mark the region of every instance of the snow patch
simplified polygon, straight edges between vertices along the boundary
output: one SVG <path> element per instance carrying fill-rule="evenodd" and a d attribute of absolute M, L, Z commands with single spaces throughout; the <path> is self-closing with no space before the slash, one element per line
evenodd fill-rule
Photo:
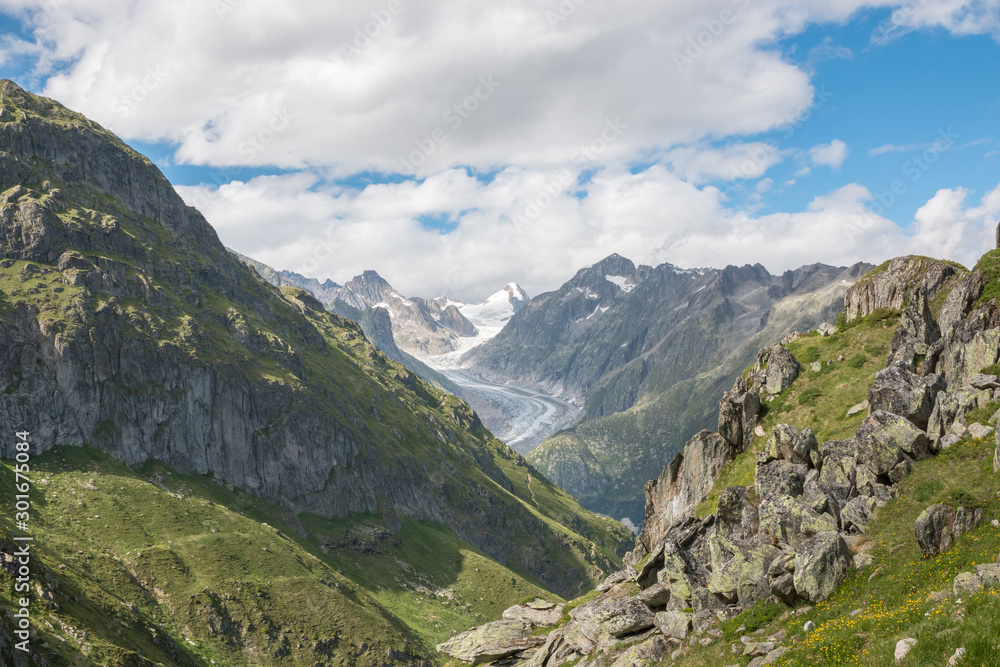
<path fill-rule="evenodd" d="M 637 285 L 625 277 L 621 276 L 605 275 L 606 280 L 618 286 L 622 290 L 627 293 L 633 290 Z"/>

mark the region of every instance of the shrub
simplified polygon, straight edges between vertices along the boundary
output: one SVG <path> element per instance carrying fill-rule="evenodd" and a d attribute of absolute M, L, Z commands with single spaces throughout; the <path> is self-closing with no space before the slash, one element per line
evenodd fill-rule
<path fill-rule="evenodd" d="M 981 507 L 982 503 L 971 494 L 964 490 L 953 490 L 948 497 L 948 504 L 954 507 Z"/>
<path fill-rule="evenodd" d="M 859 353 L 850 358 L 846 362 L 848 366 L 855 369 L 860 369 L 868 362 L 868 358 L 865 354 Z"/>

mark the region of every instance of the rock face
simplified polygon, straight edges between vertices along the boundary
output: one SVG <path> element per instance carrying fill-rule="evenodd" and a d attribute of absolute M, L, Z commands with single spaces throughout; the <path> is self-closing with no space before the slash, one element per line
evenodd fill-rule
<path fill-rule="evenodd" d="M 936 504 L 923 511 L 914 524 L 914 532 L 919 546 L 925 558 L 935 556 L 947 550 L 956 538 L 978 526 L 982 519 L 982 509 L 960 507 L 956 510 L 949 506 L 942 504 Z"/>
<path fill-rule="evenodd" d="M 395 514 L 439 522 L 501 562 L 517 563 L 553 588 L 569 592 L 590 578 L 583 567 L 572 575 L 537 558 L 538 539 L 517 539 L 517 531 L 535 532 L 553 548 L 565 538 L 510 493 L 514 487 L 496 461 L 512 462 L 527 474 L 525 462 L 482 432 L 477 416 L 463 403 L 433 388 L 373 348 L 357 325 L 327 312 L 313 296 L 298 288 L 270 286 L 226 250 L 201 214 L 186 205 L 158 170 L 106 130 L 49 100 L 30 95 L 10 82 L 0 82 L 0 147 L 0 277 L 4 282 L 0 323 L 0 429 L 31 431 L 39 453 L 53 447 L 89 444 L 134 467 L 153 457 L 183 472 L 203 474 L 281 503 L 293 513 L 308 511 L 328 518 L 363 512 Z M 13 456 L 12 442 L 0 446 L 1 456 Z"/>
<path fill-rule="evenodd" d="M 878 372 L 875 382 L 868 391 L 868 401 L 871 412 L 881 410 L 905 417 L 921 430 L 926 430 L 934 407 L 937 395 L 945 386 L 944 378 L 939 375 L 921 376 L 897 366 L 890 366 Z"/>
<path fill-rule="evenodd" d="M 949 284 L 949 280 L 960 273 L 959 269 L 948 263 L 923 257 L 908 256 L 894 259 L 887 264 L 868 273 L 849 290 L 844 303 L 848 321 L 856 320 L 880 308 L 884 308 L 901 311 L 907 303 L 922 285 L 925 287 L 927 298 L 933 300 L 941 289 L 945 289 Z"/>
<path fill-rule="evenodd" d="M 707 496 L 723 466 L 732 460 L 736 453 L 732 445 L 719 434 L 703 430 L 689 441 L 682 454 L 676 456 L 657 479 L 646 484 L 647 511 L 641 538 L 646 544 L 654 544 L 660 541 L 670 527 L 684 517 L 692 515 L 699 502 Z"/>

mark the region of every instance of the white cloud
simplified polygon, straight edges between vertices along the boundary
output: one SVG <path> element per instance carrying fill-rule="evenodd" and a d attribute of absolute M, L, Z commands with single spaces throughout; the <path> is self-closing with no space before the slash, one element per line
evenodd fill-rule
<path fill-rule="evenodd" d="M 838 171 L 848 156 L 849 149 L 846 143 L 839 139 L 835 139 L 828 144 L 822 144 L 815 146 L 809 150 L 809 156 L 813 164 L 828 166 Z"/>
<path fill-rule="evenodd" d="M 773 144 L 762 142 L 728 144 L 721 148 L 713 148 L 700 145 L 679 147 L 666 152 L 663 157 L 679 175 L 690 182 L 697 183 L 713 180 L 725 180 L 750 179 L 762 177 L 769 168 L 781 162 L 785 153 Z"/>
<path fill-rule="evenodd" d="M 556 195 L 532 220 L 525 217 L 525 207 L 560 178 L 557 173 L 508 168 L 486 184 L 457 169 L 419 183 L 371 186 L 361 191 L 315 187 L 315 178 L 304 174 L 263 177 L 218 188 L 182 188 L 182 194 L 204 210 L 226 244 L 269 264 L 343 282 L 366 269 L 375 269 L 406 294 L 425 296 L 449 295 L 476 301 L 513 279 L 534 294 L 557 287 L 578 269 L 615 251 L 647 265 L 667 262 L 690 267 L 763 262 L 774 273 L 817 261 L 845 266 L 861 260 L 876 263 L 908 251 L 972 263 L 990 243 L 1000 210 L 1000 185 L 973 207 L 965 205 L 966 191 L 942 190 L 920 210 L 907 228 L 868 211 L 874 196 L 865 187 L 853 183 L 812 200 L 805 211 L 759 215 L 727 208 L 716 187 L 696 187 L 659 165 L 634 174 L 624 169 L 607 169 L 595 175 L 582 200 L 568 188 Z M 443 210 L 460 212 L 457 229 L 446 235 L 420 226 L 418 216 Z"/>

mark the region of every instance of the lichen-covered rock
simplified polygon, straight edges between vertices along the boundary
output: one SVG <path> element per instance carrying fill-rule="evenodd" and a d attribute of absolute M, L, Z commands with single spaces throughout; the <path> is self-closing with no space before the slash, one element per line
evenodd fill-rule
<path fill-rule="evenodd" d="M 437 651 L 470 664 L 484 664 L 510 656 L 530 648 L 538 646 L 545 642 L 545 638 L 529 636 L 531 625 L 520 621 L 502 620 L 485 624 L 462 633 L 436 646 Z"/>
<path fill-rule="evenodd" d="M 752 442 L 754 433 L 761 408 L 761 402 L 758 394 L 750 391 L 740 392 L 735 388 L 725 394 L 719 406 L 719 432 L 734 448 L 738 453 L 746 450 Z"/>
<path fill-rule="evenodd" d="M 765 446 L 763 454 L 757 461 L 767 462 L 777 460 L 782 460 L 815 468 L 819 453 L 819 447 L 815 436 L 811 428 L 800 430 L 796 427 L 785 424 L 777 425 Z"/>
<path fill-rule="evenodd" d="M 785 495 L 771 494 L 762 500 L 759 509 L 759 530 L 761 535 L 767 536 L 777 544 L 788 544 L 796 547 L 816 534 L 837 530 L 837 521 L 830 514 L 818 514 L 798 500 Z"/>
<path fill-rule="evenodd" d="M 869 496 L 858 496 L 847 503 L 841 511 L 841 519 L 844 530 L 852 528 L 860 533 L 864 533 L 876 507 L 876 503 L 875 499 Z"/>
<path fill-rule="evenodd" d="M 948 285 L 950 279 L 958 273 L 958 269 L 952 265 L 942 261 L 915 256 L 906 256 L 892 259 L 888 265 L 871 271 L 849 289 L 845 299 L 845 309 L 848 321 L 853 321 L 865 316 L 878 309 L 884 308 L 901 311 L 923 286 L 927 300 L 933 301 L 942 288 Z"/>
<path fill-rule="evenodd" d="M 502 615 L 502 619 L 525 622 L 535 626 L 549 627 L 558 624 L 562 616 L 562 606 L 540 600 L 526 605 L 515 605 L 505 610 Z"/>
<path fill-rule="evenodd" d="M 663 637 L 652 637 L 641 643 L 628 648 L 616 658 L 610 667 L 649 667 L 659 662 L 666 650 L 668 645 Z"/>
<path fill-rule="evenodd" d="M 792 353 L 785 347 L 779 345 L 772 348 L 768 360 L 768 365 L 766 371 L 766 382 L 765 387 L 767 392 L 773 395 L 782 393 L 798 376 L 800 366 Z"/>
<path fill-rule="evenodd" d="M 849 442 L 851 455 L 841 455 L 840 452 L 832 453 L 824 458 L 818 479 L 818 484 L 828 496 L 832 498 L 841 506 L 847 503 L 856 484 L 857 467 L 856 452 L 856 441 L 852 440 L 843 442 Z"/>
<path fill-rule="evenodd" d="M 651 608 L 661 607 L 667 605 L 670 600 L 670 588 L 666 585 L 657 583 L 639 592 L 635 597 L 647 606 Z"/>
<path fill-rule="evenodd" d="M 688 636 L 692 627 L 693 614 L 689 613 L 668 611 L 657 613 L 655 617 L 655 625 L 664 636 L 670 638 L 680 641 L 685 640 Z"/>
<path fill-rule="evenodd" d="M 956 596 L 965 597 L 973 595 L 983 589 L 983 581 L 977 574 L 970 572 L 964 572 L 956 576 L 953 585 L 953 591 Z"/>
<path fill-rule="evenodd" d="M 667 541 L 664 545 L 664 559 L 663 568 L 657 573 L 657 582 L 668 586 L 671 591 L 671 602 L 680 606 L 685 601 L 691 602 L 695 588 L 704 587 L 708 580 L 708 573 L 705 567 L 699 563 L 689 553 L 674 542 Z"/>
<path fill-rule="evenodd" d="M 881 410 L 870 415 L 857 430 L 858 454 L 859 462 L 867 464 L 876 475 L 887 475 L 907 455 L 917 460 L 924 458 L 930 455 L 928 438 L 924 432 L 918 429 L 909 421 L 898 415 Z"/>
<path fill-rule="evenodd" d="M 794 583 L 794 575 L 791 573 L 787 573 L 770 580 L 770 592 L 788 605 L 793 605 L 799 598 Z"/>
<path fill-rule="evenodd" d="M 933 410 L 936 396 L 945 387 L 944 378 L 939 375 L 920 376 L 897 366 L 890 366 L 877 373 L 876 378 L 868 392 L 868 401 L 872 412 L 881 410 L 905 417 L 921 430 L 926 429 Z"/>
<path fill-rule="evenodd" d="M 619 637 L 650 628 L 654 625 L 654 616 L 647 606 L 633 597 L 624 596 L 620 597 L 612 597 L 596 607 L 594 613 L 594 619 L 600 624 L 601 628 L 613 637 Z"/>
<path fill-rule="evenodd" d="M 968 508 L 960 507 L 956 510 L 945 504 L 935 504 L 924 510 L 914 524 L 914 532 L 919 546 L 925 558 L 934 556 L 946 551 L 957 537 L 975 528 L 982 520 L 982 510 L 978 508 Z"/>
<path fill-rule="evenodd" d="M 815 535 L 800 545 L 796 551 L 794 579 L 795 588 L 800 596 L 815 603 L 828 597 L 843 579 L 850 565 L 850 556 L 848 548 L 842 537 L 837 532 L 826 532 Z"/>
<path fill-rule="evenodd" d="M 783 460 L 776 460 L 761 464 L 757 464 L 755 472 L 755 489 L 758 496 L 762 497 L 773 494 L 795 497 L 799 496 L 803 493 L 805 480 L 809 470 L 807 466 L 800 464 L 796 464 Z"/>

